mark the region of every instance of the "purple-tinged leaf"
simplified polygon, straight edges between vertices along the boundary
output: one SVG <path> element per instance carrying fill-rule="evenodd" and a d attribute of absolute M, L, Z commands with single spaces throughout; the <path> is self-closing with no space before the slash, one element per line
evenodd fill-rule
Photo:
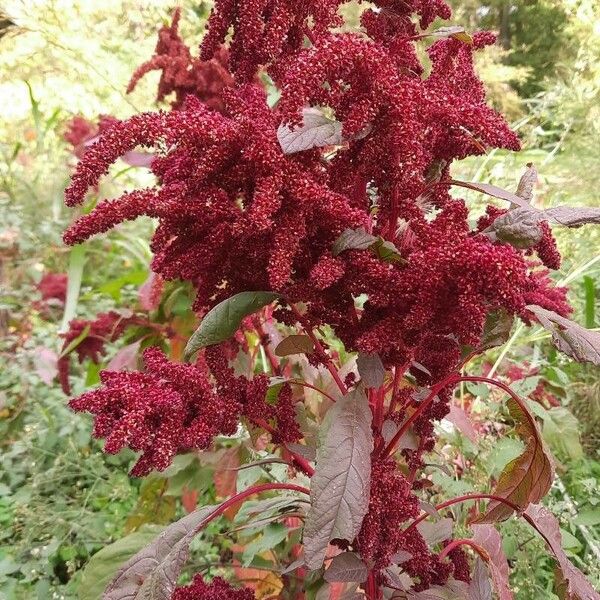
<path fill-rule="evenodd" d="M 357 368 L 362 381 L 366 388 L 379 388 L 384 384 L 385 368 L 378 354 L 367 354 L 359 353 L 357 359 Z"/>
<path fill-rule="evenodd" d="M 397 448 L 399 450 L 405 449 L 416 450 L 419 445 L 419 441 L 413 429 L 409 428 L 398 441 Z M 386 419 L 382 426 L 382 435 L 387 445 L 390 442 L 398 431 L 401 425 L 390 419 Z"/>
<path fill-rule="evenodd" d="M 510 414 L 517 424 L 517 432 L 526 444 L 523 453 L 507 464 L 500 475 L 493 494 L 510 501 L 524 511 L 529 504 L 537 502 L 546 495 L 550 488 L 554 478 L 554 466 L 533 416 L 529 411 L 523 408 L 512 399 L 509 399 L 507 404 Z M 504 520 L 513 514 L 513 509 L 506 504 L 491 499 L 484 514 L 478 517 L 474 522 L 479 523 L 492 523 Z"/>
<path fill-rule="evenodd" d="M 353 249 L 362 250 L 367 249 L 376 242 L 377 242 L 378 238 L 366 232 L 366 231 L 363 227 L 356 229 L 345 229 L 335 241 L 332 248 L 332 253 L 335 257 L 344 251 Z"/>
<path fill-rule="evenodd" d="M 449 539 L 452 538 L 453 526 L 453 520 L 449 518 L 443 518 L 436 522 L 423 521 L 417 525 L 417 529 L 423 538 L 430 547 Z"/>
<path fill-rule="evenodd" d="M 358 533 L 368 508 L 370 488 L 371 454 L 373 447 L 371 424 L 372 416 L 366 396 L 361 387 L 345 395 L 330 408 L 323 423 L 324 434 L 317 451 L 316 471 L 311 480 L 311 507 L 305 523 L 303 539 L 306 564 L 312 570 L 320 568 L 323 563 L 330 540 L 336 538 L 352 541 Z"/>
<path fill-rule="evenodd" d="M 132 370 L 136 370 L 137 366 L 137 359 L 139 352 L 141 340 L 137 341 L 124 347 L 119 350 L 107 365 L 106 370 L 111 371 Z"/>
<path fill-rule="evenodd" d="M 449 413 L 446 415 L 445 419 L 452 423 L 463 435 L 473 443 L 477 443 L 478 439 L 478 435 L 474 428 L 469 415 L 465 410 L 453 404 L 451 404 Z"/>
<path fill-rule="evenodd" d="M 538 181 L 538 173 L 533 163 L 528 163 L 526 170 L 520 179 L 517 187 L 516 194 L 528 202 L 531 202 L 533 195 L 533 190 Z"/>
<path fill-rule="evenodd" d="M 554 223 L 572 228 L 577 228 L 586 224 L 600 224 L 600 208 L 596 207 L 577 207 L 559 206 L 542 211 L 545 218 Z"/>
<path fill-rule="evenodd" d="M 308 335 L 290 335 L 282 340 L 276 347 L 274 352 L 277 356 L 282 357 L 298 354 L 311 354 L 314 350 L 314 344 Z"/>
<path fill-rule="evenodd" d="M 469 595 L 468 600 L 493 600 L 492 588 L 488 571 L 482 559 L 481 558 L 477 558 L 472 574 L 471 581 L 469 585 Z"/>
<path fill-rule="evenodd" d="M 487 316 L 480 346 L 480 349 L 485 350 L 502 345 L 509 339 L 514 321 L 514 316 L 503 310 L 496 310 Z"/>
<path fill-rule="evenodd" d="M 368 570 L 367 566 L 359 557 L 356 553 L 350 552 L 344 552 L 334 557 L 324 574 L 324 579 L 328 582 L 354 582 L 361 583 L 367 580 Z"/>
<path fill-rule="evenodd" d="M 468 598 L 469 590 L 469 585 L 464 582 L 451 579 L 443 586 L 434 585 L 426 590 L 419 592 L 409 592 L 407 599 L 410 600 L 464 600 Z"/>
<path fill-rule="evenodd" d="M 493 222 L 483 233 L 492 241 L 499 241 L 511 244 L 514 247 L 520 249 L 527 249 L 533 247 L 541 241 L 543 236 L 543 231 L 540 226 L 540 222 L 545 220 L 544 213 L 532 207 L 517 207 L 496 218 Z"/>
<path fill-rule="evenodd" d="M 189 547 L 201 524 L 219 506 L 208 506 L 195 511 L 166 528 L 152 543 L 141 550 L 125 563 L 105 590 L 102 600 L 166 600 L 170 599 L 182 568 L 189 555 Z"/>
<path fill-rule="evenodd" d="M 51 385 L 58 372 L 57 364 L 58 356 L 55 352 L 48 348 L 41 346 L 35 348 L 33 358 L 35 372 L 46 385 Z"/>
<path fill-rule="evenodd" d="M 413 582 L 409 575 L 396 565 L 390 565 L 384 572 L 387 579 L 387 586 L 386 586 L 398 591 L 408 591 L 413 586 Z M 399 562 L 406 562 L 408 559 Z"/>
<path fill-rule="evenodd" d="M 391 559 L 392 563 L 400 565 L 409 560 L 413 559 L 413 554 L 403 550 L 401 550 L 393 555 Z"/>
<path fill-rule="evenodd" d="M 301 567 L 305 565 L 304 557 L 302 556 L 297 559 L 288 565 L 288 566 L 281 570 L 281 574 L 284 575 L 292 572 Z"/>
<path fill-rule="evenodd" d="M 319 108 L 311 107 L 303 108 L 303 122 L 299 127 L 291 128 L 284 124 L 280 125 L 277 131 L 277 137 L 284 154 L 290 154 L 318 147 L 333 145 L 339 145 L 343 143 L 342 130 L 342 123 L 327 117 Z"/>
<path fill-rule="evenodd" d="M 562 572 L 566 585 L 566 600 L 600 600 L 600 594 L 596 592 L 581 571 L 569 561 L 562 547 L 562 540 L 558 521 L 551 512 L 541 505 L 531 504 L 524 513 L 529 516 L 535 524 L 536 529 L 541 533 L 550 549 L 554 555 Z"/>
<path fill-rule="evenodd" d="M 491 184 L 461 181 L 457 180 L 451 180 L 447 183 L 481 192 L 486 194 L 509 202 L 517 206 L 531 208 L 528 202 L 516 194 L 513 193 Z"/>
<path fill-rule="evenodd" d="M 499 533 L 493 525 L 483 524 L 473 524 L 471 527 L 473 531 L 473 541 L 487 552 L 489 558 L 487 563 L 499 600 L 513 600 L 513 595 L 509 583 L 509 566 L 502 547 L 502 539 Z"/>
<path fill-rule="evenodd" d="M 551 333 L 554 344 L 561 351 L 580 362 L 589 362 L 600 367 L 600 332 L 591 331 L 560 315 L 536 305 L 529 305 L 525 307 L 535 315 L 542 326 Z"/>

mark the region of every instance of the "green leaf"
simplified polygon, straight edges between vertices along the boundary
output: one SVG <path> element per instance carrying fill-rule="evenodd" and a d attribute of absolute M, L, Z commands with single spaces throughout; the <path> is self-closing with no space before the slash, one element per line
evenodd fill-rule
<path fill-rule="evenodd" d="M 84 245 L 77 245 L 72 248 L 70 252 L 68 271 L 68 279 L 66 299 L 64 311 L 60 329 L 66 332 L 69 323 L 75 316 L 80 291 L 84 265 L 86 260 L 86 250 Z"/>
<path fill-rule="evenodd" d="M 583 281 L 585 293 L 585 326 L 589 329 L 595 327 L 595 311 L 596 297 L 595 286 L 593 278 L 589 276 L 584 276 Z"/>
<path fill-rule="evenodd" d="M 288 530 L 282 523 L 271 523 L 264 528 L 262 533 L 245 547 L 242 557 L 242 562 L 243 566 L 248 566 L 253 560 L 256 555 L 272 549 L 288 537 Z"/>
<path fill-rule="evenodd" d="M 546 411 L 543 423 L 543 436 L 547 443 L 560 454 L 568 456 L 571 460 L 580 460 L 583 456 L 583 450 L 580 442 L 579 423 L 576 417 L 565 407 L 554 407 Z"/>
<path fill-rule="evenodd" d="M 574 518 L 572 522 L 577 525 L 592 526 L 600 524 L 600 508 L 596 507 L 579 511 L 578 515 Z"/>
<path fill-rule="evenodd" d="M 205 315 L 200 325 L 188 341 L 184 353 L 185 360 L 189 360 L 193 354 L 202 348 L 225 341 L 235 334 L 244 318 L 279 298 L 278 294 L 271 292 L 260 292 L 241 292 L 219 303 Z"/>
<path fill-rule="evenodd" d="M 92 556 L 84 569 L 78 591 L 79 600 L 98 600 L 102 595 L 106 587 L 121 566 L 137 552 L 148 544 L 162 531 L 163 527 L 155 526 L 146 526 L 141 530 L 126 536 L 107 546 Z"/>

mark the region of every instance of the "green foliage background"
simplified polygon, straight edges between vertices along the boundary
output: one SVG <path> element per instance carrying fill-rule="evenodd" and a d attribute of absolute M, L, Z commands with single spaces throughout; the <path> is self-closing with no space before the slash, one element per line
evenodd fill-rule
<path fill-rule="evenodd" d="M 100 113 L 124 117 L 153 107 L 157 73 L 147 76 L 130 97 L 123 93 L 133 69 L 152 54 L 157 26 L 168 18 L 173 2 L 165 0 L 0 0 L 0 341 L 0 599 L 61 598 L 90 600 L 99 596 L 83 568 L 93 555 L 96 571 L 109 577 L 121 547 L 98 554 L 99 550 L 127 535 L 122 545 L 136 544 L 182 513 L 182 492 L 187 484 L 200 491 L 200 502 L 214 500 L 211 466 L 202 468 L 192 477 L 189 464 L 143 484 L 126 476 L 132 457 L 126 453 L 108 458 L 90 438 L 90 419 L 70 412 L 56 383 L 45 384 L 43 350 L 58 351 L 60 327 L 73 316 L 90 317 L 102 310 L 135 305 L 138 286 L 147 278 L 149 222 L 126 225 L 76 251 L 63 247 L 59 236 L 74 214 L 63 206 L 61 197 L 74 161 L 61 137 L 67 120 L 77 113 L 94 120 Z M 525 162 L 533 161 L 542 175 L 535 202 L 547 207 L 560 203 L 600 205 L 598 190 L 600 127 L 600 5 L 594 0 L 453 0 L 455 20 L 471 30 L 485 26 L 500 30 L 502 44 L 477 59 L 493 103 L 507 114 L 522 134 L 525 151 L 517 156 L 495 151 L 457 167 L 456 177 L 515 187 Z M 530 363 L 540 369 L 536 376 L 568 406 L 568 415 L 541 415 L 547 440 L 560 461 L 559 480 L 547 502 L 560 517 L 570 557 L 600 582 L 600 388 L 597 370 L 569 363 L 548 348 L 543 332 L 519 328 L 506 349 L 488 358 L 500 372 L 511 364 Z M 597 329 L 600 282 L 600 232 L 591 228 L 558 233 L 565 264 L 555 279 L 569 284 L 578 322 Z M 451 429 L 442 428 L 445 460 L 450 464 L 462 455 L 473 464 L 467 475 L 437 473 L 433 478 L 448 493 L 482 486 L 519 450 L 516 440 L 488 436 L 478 449 Z M 553 566 L 542 547 L 521 524 L 511 522 L 505 526 L 505 547 L 514 569 L 512 582 L 519 600 L 553 598 Z M 58 309 L 45 319 L 32 303 L 40 297 L 35 287 L 44 272 L 67 272 L 83 280 L 65 314 Z M 192 46 L 200 39 L 210 3 L 183 0 L 182 31 Z M 118 164 L 100 187 L 98 197 L 109 197 L 148 178 L 141 170 Z M 486 402 L 482 390 L 464 388 L 462 398 L 475 397 L 482 420 L 502 417 L 496 403 Z M 218 564 L 227 540 L 214 547 L 208 535 L 199 542 L 198 556 L 207 564 Z M 97 381 L 97 368 L 83 364 L 73 378 L 74 394 Z M 480 199 L 474 192 L 466 198 L 477 208 Z M 119 346 L 110 348 L 107 362 Z"/>

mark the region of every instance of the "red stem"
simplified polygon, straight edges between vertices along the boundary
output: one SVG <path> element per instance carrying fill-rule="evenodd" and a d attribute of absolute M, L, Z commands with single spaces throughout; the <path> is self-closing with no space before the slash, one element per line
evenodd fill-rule
<path fill-rule="evenodd" d="M 471 500 L 485 499 L 492 500 L 505 504 L 513 509 L 515 512 L 519 513 L 523 510 L 518 505 L 507 499 L 493 494 L 483 493 L 475 493 L 471 494 L 468 494 L 454 498 L 436 505 L 436 510 L 443 510 L 443 509 L 456 504 Z M 403 532 L 406 533 L 414 528 L 428 517 L 430 513 L 423 513 L 413 521 L 411 523 Z M 530 523 L 530 519 L 525 515 L 523 515 Z"/>
<path fill-rule="evenodd" d="M 312 341 L 319 355 L 324 361 L 326 367 L 332 376 L 338 387 L 343 395 L 347 394 L 347 388 L 341 379 L 336 369 L 327 353 L 302 314 L 298 310 L 293 303 L 288 302 L 293 312 L 303 328 L 306 334 Z"/>
<path fill-rule="evenodd" d="M 394 378 L 392 388 L 392 394 L 389 407 L 387 413 L 388 416 L 392 414 L 396 408 L 398 392 L 400 383 L 406 371 L 410 365 L 410 361 L 400 366 L 396 367 L 394 373 Z"/>
<path fill-rule="evenodd" d="M 445 547 L 443 549 L 438 556 L 439 560 L 441 560 L 447 556 L 450 552 L 461 545 L 465 545 L 469 546 L 475 550 L 480 556 L 484 561 L 488 562 L 490 557 L 488 553 L 481 546 L 477 544 L 471 539 L 455 539 Z"/>
<path fill-rule="evenodd" d="M 268 343 L 263 343 L 263 340 L 268 337 L 263 327 L 262 323 L 255 319 L 255 327 L 258 334 L 260 343 L 263 347 L 268 360 L 270 364 L 272 370 L 275 375 L 280 376 L 281 374 L 281 368 L 278 359 L 274 354 Z"/>
<path fill-rule="evenodd" d="M 266 491 L 275 490 L 288 490 L 297 491 L 310 496 L 310 491 L 302 486 L 293 484 L 279 483 L 268 483 L 251 487 L 238 493 L 222 503 L 207 517 L 197 526 L 196 531 L 200 531 L 204 527 L 213 520 L 225 512 L 230 507 L 245 499 L 246 497 Z"/>
<path fill-rule="evenodd" d="M 440 382 L 432 387 L 429 395 L 419 405 L 413 414 L 409 416 L 384 450 L 382 457 L 384 458 L 392 455 L 398 442 L 414 422 L 429 406 L 433 401 L 439 392 L 445 387 L 453 384 L 459 381 L 460 377 L 457 373 L 452 373 Z"/>
<path fill-rule="evenodd" d="M 511 397 L 519 406 L 525 415 L 531 426 L 535 431 L 537 428 L 536 422 L 529 409 L 521 398 L 507 385 L 497 380 L 485 377 L 473 376 L 461 376 L 458 381 L 486 383 L 490 385 L 493 385 L 501 389 L 511 396 Z"/>

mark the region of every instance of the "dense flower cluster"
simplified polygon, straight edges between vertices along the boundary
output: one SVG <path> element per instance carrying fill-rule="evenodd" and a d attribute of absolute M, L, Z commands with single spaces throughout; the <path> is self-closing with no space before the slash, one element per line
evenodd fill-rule
<path fill-rule="evenodd" d="M 157 102 L 161 102 L 172 93 L 176 95 L 171 104 L 173 109 L 181 108 L 187 95 L 191 94 L 199 98 L 207 106 L 218 111 L 224 111 L 222 95 L 224 88 L 233 86 L 233 79 L 228 70 L 228 51 L 222 47 L 216 50 L 211 60 L 205 61 L 192 57 L 190 50 L 180 37 L 178 30 L 181 12 L 179 8 L 174 11 L 171 26 L 164 26 L 159 30 L 157 43 L 154 56 L 135 71 L 128 85 L 127 92 L 132 92 L 141 78 L 150 71 L 157 70 L 162 71 L 158 87 Z"/>
<path fill-rule="evenodd" d="M 431 400 L 411 425 L 418 445 L 401 450 L 409 471 L 403 476 L 394 459 L 382 452 L 381 430 L 373 457 L 369 509 L 354 545 L 379 576 L 402 551 L 412 557 L 401 564 L 420 590 L 453 578 L 469 581 L 468 556 L 460 549 L 451 550 L 445 560 L 432 551 L 416 528 L 402 532 L 402 526 L 420 512 L 416 493 L 426 482 L 417 476 L 423 454 L 434 447 L 434 423 L 448 413 L 452 392 L 445 379 L 462 365 L 465 347 L 480 351 L 486 320 L 493 311 L 530 322 L 526 306 L 532 303 L 567 315 L 566 290 L 551 287 L 548 270 L 559 267 L 560 258 L 548 223 L 542 223 L 542 238 L 533 248 L 521 249 L 485 236 L 484 229 L 505 212 L 492 206 L 473 228 L 466 202 L 450 195 L 452 162 L 494 148 L 519 149 L 519 141 L 502 117 L 486 105 L 484 88 L 474 72 L 473 53 L 494 42 L 494 35 L 480 31 L 469 40 L 443 35 L 426 49 L 432 66 L 427 75 L 415 47 L 427 35 L 418 29 L 450 14 L 444 0 L 376 0 L 361 13 L 362 32 L 339 32 L 338 0 L 290 2 L 283 0 L 216 0 L 199 58 L 194 58 L 178 34 L 179 13 L 160 31 L 155 56 L 135 72 L 129 89 L 149 70 L 162 70 L 157 99 L 175 94 L 171 110 L 140 114 L 107 127 L 84 153 L 65 195 L 68 206 L 80 205 L 114 161 L 141 146 L 152 150 L 156 186 L 99 202 L 92 212 L 79 217 L 64 234 L 67 244 L 76 244 L 141 215 L 159 220 L 151 243 L 153 272 L 163 280 L 188 280 L 196 290 L 194 309 L 201 315 L 219 302 L 242 291 L 276 291 L 280 296 L 272 315 L 281 323 L 292 327 L 300 319 L 307 332 L 328 324 L 347 350 L 379 355 L 386 370 L 410 375 L 418 387 L 393 389 L 389 419 L 399 424 L 420 408 L 429 387 L 439 384 Z M 143 453 L 132 473 L 139 475 L 166 468 L 177 452 L 208 447 L 216 434 L 233 434 L 241 420 L 268 430 L 274 443 L 285 444 L 302 440 L 292 387 L 287 382 L 273 395 L 267 375 L 236 376 L 230 364 L 234 345 L 220 344 L 203 350 L 195 365 L 174 364 L 156 349 L 145 350 L 145 373 L 102 373 L 103 387 L 72 401 L 72 407 L 95 414 L 94 435 L 106 438 L 106 450 L 113 453 L 126 446 Z M 293 152 L 280 143 L 281 131 L 298 134 L 306 107 L 318 108 L 341 124 L 342 142 L 333 147 L 316 145 Z M 248 591 L 234 591 L 218 579 L 208 586 L 198 577 L 189 588 L 179 588 L 174 598 L 246 598 Z M 335 243 L 346 230 L 361 231 L 379 241 L 335 250 Z M 95 331 L 75 351 L 96 358 L 108 333 Z M 317 345 L 307 360 L 313 366 L 328 363 L 332 351 Z M 276 104 L 268 92 L 273 83 L 280 95 Z M 68 339 L 75 339 L 83 327 L 75 323 Z M 353 374 L 345 376 L 346 386 L 356 383 Z"/>
<path fill-rule="evenodd" d="M 171 600 L 254 600 L 255 596 L 253 591 L 249 589 L 236 589 L 220 577 L 216 577 L 209 583 L 204 582 L 202 576 L 198 573 L 189 585 L 177 587 L 171 597 Z"/>
<path fill-rule="evenodd" d="M 79 319 L 73 320 L 69 323 L 69 329 L 60 336 L 64 339 L 61 356 L 58 362 L 59 379 L 63 390 L 66 394 L 70 394 L 69 374 L 70 354 L 76 352 L 80 364 L 86 358 L 97 364 L 105 351 L 105 344 L 116 340 L 120 337 L 127 326 L 138 319 L 134 317 L 125 316 L 113 311 L 105 313 L 99 313 L 94 320 L 83 320 Z M 77 345 L 73 346 L 79 338 L 81 338 Z"/>

